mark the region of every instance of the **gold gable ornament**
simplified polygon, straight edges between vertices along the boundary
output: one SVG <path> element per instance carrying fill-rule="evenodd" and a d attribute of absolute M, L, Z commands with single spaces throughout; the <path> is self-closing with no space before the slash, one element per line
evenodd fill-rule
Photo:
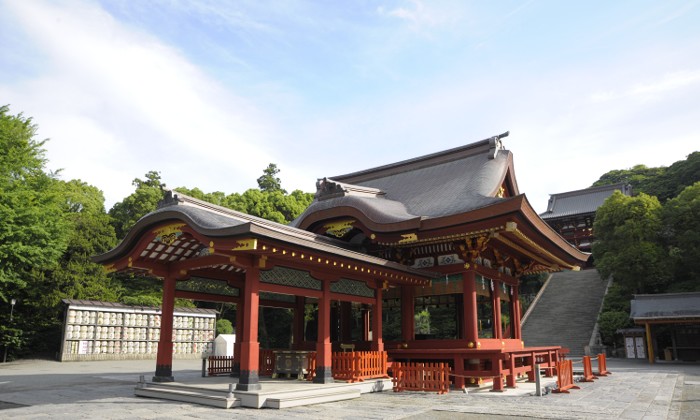
<path fill-rule="evenodd" d="M 163 227 L 152 232 L 156 235 L 154 239 L 156 242 L 160 242 L 168 246 L 175 242 L 183 233 L 181 228 L 187 224 L 181 223 L 175 223 Z"/>
<path fill-rule="evenodd" d="M 353 229 L 353 225 L 355 222 L 355 220 L 343 220 L 345 221 L 340 221 L 327 224 L 322 227 L 326 230 L 326 234 L 334 236 L 338 238 L 342 238 L 349 232 Z"/>

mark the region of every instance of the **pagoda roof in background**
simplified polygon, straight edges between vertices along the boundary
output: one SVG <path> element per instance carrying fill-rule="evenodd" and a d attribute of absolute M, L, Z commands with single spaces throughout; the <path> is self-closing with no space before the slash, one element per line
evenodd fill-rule
<path fill-rule="evenodd" d="M 573 191 L 555 194 L 551 194 L 546 211 L 539 215 L 544 220 L 581 215 L 593 214 L 604 202 L 609 197 L 617 190 L 621 191 L 625 195 L 631 196 L 631 186 L 625 183 L 614 184 L 594 187 Z"/>

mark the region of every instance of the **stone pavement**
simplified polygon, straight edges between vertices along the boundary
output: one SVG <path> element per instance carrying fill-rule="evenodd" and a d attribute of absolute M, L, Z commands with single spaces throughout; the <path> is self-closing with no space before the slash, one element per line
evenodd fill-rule
<path fill-rule="evenodd" d="M 652 366 L 644 361 L 608 359 L 608 367 L 614 374 L 591 383 L 578 383 L 582 387 L 567 394 L 549 394 L 541 397 L 525 396 L 521 393 L 451 392 L 447 395 L 387 392 L 362 395 L 359 399 L 278 410 L 266 409 L 219 409 L 174 402 L 134 397 L 133 390 L 140 374 L 152 376 L 156 361 L 59 362 L 40 360 L 25 360 L 0 365 L 0 419 L 35 419 L 39 418 L 78 419 L 151 419 L 288 418 L 319 419 L 337 418 L 398 419 L 498 419 L 522 417 L 556 419 L 700 419 L 700 364 L 661 363 Z M 174 360 L 174 375 L 192 375 L 201 369 L 201 360 Z"/>

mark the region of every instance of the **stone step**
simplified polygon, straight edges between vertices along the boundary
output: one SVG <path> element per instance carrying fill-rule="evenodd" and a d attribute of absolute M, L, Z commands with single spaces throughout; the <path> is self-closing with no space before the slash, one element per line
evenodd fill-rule
<path fill-rule="evenodd" d="M 226 392 L 224 395 L 220 392 L 189 387 L 167 386 L 160 386 L 150 383 L 135 387 L 135 395 L 143 397 L 154 398 L 185 402 L 201 405 L 227 409 L 241 406 L 241 400 L 237 398 L 228 398 Z"/>
<path fill-rule="evenodd" d="M 333 390 L 319 390 L 319 392 L 290 392 L 266 398 L 264 407 L 278 409 L 298 406 L 338 401 L 359 398 L 361 393 L 359 388 L 341 388 Z"/>
<path fill-rule="evenodd" d="M 595 325 L 605 291 L 607 283 L 601 280 L 596 270 L 585 270 L 580 272 L 569 272 L 555 273 L 523 326 L 523 337 L 527 346 L 559 345 L 570 348 L 570 356 L 580 356 L 584 354 L 584 348 L 589 344 Z"/>

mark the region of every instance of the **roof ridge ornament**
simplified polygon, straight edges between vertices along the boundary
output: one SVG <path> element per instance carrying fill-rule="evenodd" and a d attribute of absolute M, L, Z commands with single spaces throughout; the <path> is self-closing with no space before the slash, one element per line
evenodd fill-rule
<path fill-rule="evenodd" d="M 509 131 L 505 131 L 507 132 L 489 138 L 489 148 L 488 159 L 495 159 L 497 155 L 500 150 L 505 150 L 503 145 L 501 139 L 509 135 Z"/>
<path fill-rule="evenodd" d="M 329 178 L 325 177 L 321 179 L 318 179 L 316 185 L 317 191 L 315 196 L 319 201 L 331 198 L 346 196 L 359 196 L 373 198 L 377 198 L 386 194 L 386 193 L 379 189 L 339 182 Z"/>
<path fill-rule="evenodd" d="M 170 206 L 177 205 L 185 201 L 177 195 L 180 194 L 173 190 L 166 190 L 163 199 L 160 200 L 157 205 L 157 209 L 159 209 Z"/>

